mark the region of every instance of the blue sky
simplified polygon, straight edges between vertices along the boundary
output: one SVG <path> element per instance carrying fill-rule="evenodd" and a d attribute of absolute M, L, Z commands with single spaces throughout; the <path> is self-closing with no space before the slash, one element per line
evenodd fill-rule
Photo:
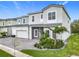
<path fill-rule="evenodd" d="M 0 18 L 13 18 L 19 16 L 27 15 L 29 13 L 39 11 L 45 7 L 50 4 L 64 4 L 64 5 L 72 20 L 77 19 L 79 19 L 79 1 L 73 1 L 75 2 L 71 1 L 73 2 L 69 1 L 66 2 L 62 1 L 41 1 L 43 2 L 39 1 L 16 1 L 18 2 L 14 1 L 0 1 Z"/>

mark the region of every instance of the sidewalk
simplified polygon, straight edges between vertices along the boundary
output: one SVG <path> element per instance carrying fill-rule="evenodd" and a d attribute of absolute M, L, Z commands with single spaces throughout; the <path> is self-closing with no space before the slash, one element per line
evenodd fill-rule
<path fill-rule="evenodd" d="M 30 56 L 19 51 L 8 47 L 0 44 L 0 49 L 7 52 L 8 53 L 14 56 L 15 57 L 33 57 L 31 56 Z"/>
<path fill-rule="evenodd" d="M 70 57 L 79 57 L 79 56 L 73 55 Z"/>

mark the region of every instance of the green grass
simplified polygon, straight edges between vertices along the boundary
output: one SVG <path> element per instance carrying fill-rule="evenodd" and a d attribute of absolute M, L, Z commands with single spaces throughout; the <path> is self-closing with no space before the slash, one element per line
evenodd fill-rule
<path fill-rule="evenodd" d="M 73 34 L 75 35 L 71 35 L 68 40 L 68 42 L 64 49 L 58 50 L 22 50 L 23 53 L 28 54 L 35 57 L 63 57 L 75 55 L 79 56 L 79 34 Z"/>
<path fill-rule="evenodd" d="M 0 57 L 13 57 L 13 56 L 2 50 L 0 50 Z"/>

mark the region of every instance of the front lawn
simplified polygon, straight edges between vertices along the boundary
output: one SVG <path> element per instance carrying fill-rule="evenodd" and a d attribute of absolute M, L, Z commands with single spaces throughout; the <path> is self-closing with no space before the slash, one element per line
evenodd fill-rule
<path fill-rule="evenodd" d="M 12 55 L 11 55 L 6 52 L 2 50 L 0 50 L 0 57 L 12 57 Z"/>
<path fill-rule="evenodd" d="M 22 50 L 23 53 L 28 54 L 35 57 L 63 57 L 75 55 L 79 56 L 79 34 L 74 34 L 73 36 L 72 34 L 68 40 L 68 42 L 65 48 L 60 50 Z"/>

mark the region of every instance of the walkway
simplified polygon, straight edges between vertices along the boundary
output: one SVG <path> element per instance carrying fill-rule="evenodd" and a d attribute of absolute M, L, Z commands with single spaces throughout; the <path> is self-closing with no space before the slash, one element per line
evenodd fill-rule
<path fill-rule="evenodd" d="M 33 57 L 28 55 L 27 55 L 17 50 L 15 50 L 11 48 L 0 44 L 0 49 L 7 52 L 8 53 L 16 57 Z"/>

